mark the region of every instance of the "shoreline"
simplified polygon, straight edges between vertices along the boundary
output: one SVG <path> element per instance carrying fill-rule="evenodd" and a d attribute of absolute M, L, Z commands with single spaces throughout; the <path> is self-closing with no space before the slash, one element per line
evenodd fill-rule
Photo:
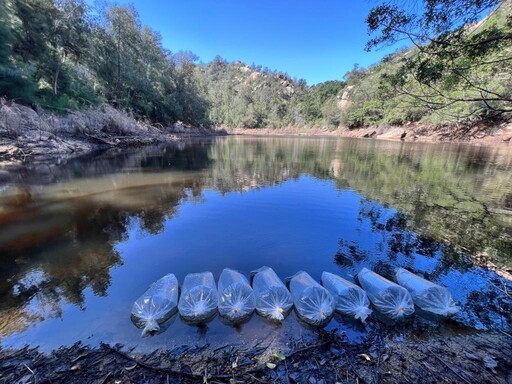
<path fill-rule="evenodd" d="M 497 125 L 467 124 L 458 123 L 440 124 L 411 123 L 401 126 L 389 126 L 367 127 L 352 129 L 343 127 L 332 130 L 315 127 L 304 129 L 289 127 L 285 128 L 233 129 L 229 134 L 242 135 L 265 136 L 327 137 L 372 139 L 411 142 L 442 143 L 459 143 L 494 146 L 511 146 L 512 140 L 512 123 Z"/>
<path fill-rule="evenodd" d="M 78 343 L 70 347 L 61 347 L 49 353 L 40 353 L 37 348 L 27 347 L 19 349 L 0 349 L 0 375 L 7 382 L 27 383 L 60 382 L 89 382 L 100 383 L 141 382 L 150 379 L 154 382 L 209 383 L 257 382 L 320 383 L 350 382 L 383 383 L 411 382 L 432 383 L 444 382 L 477 383 L 484 382 L 507 383 L 512 374 L 512 345 L 510 336 L 498 333 L 487 333 L 474 331 L 469 334 L 447 335 L 435 330 L 427 339 L 417 335 L 404 339 L 392 339 L 384 332 L 378 332 L 360 344 L 350 343 L 344 334 L 319 329 L 313 339 L 284 345 L 261 342 L 264 346 L 256 345 L 247 349 L 235 349 L 228 345 L 214 348 L 206 344 L 202 346 L 184 346 L 170 350 L 157 350 L 145 354 L 134 352 L 119 345 L 102 344 L 97 347 L 89 347 Z"/>
<path fill-rule="evenodd" d="M 507 147 L 512 146 L 512 124 L 490 125 L 471 123 L 429 124 L 421 123 L 413 123 L 402 126 L 390 126 L 368 127 L 354 129 L 342 128 L 331 130 L 318 127 L 304 128 L 296 128 L 290 127 L 274 129 L 267 128 L 249 129 L 235 129 L 229 132 L 221 128 L 201 128 L 189 126 L 179 123 L 165 126 L 135 119 L 132 115 L 118 110 L 108 105 L 72 112 L 64 116 L 59 116 L 47 111 L 36 111 L 31 108 L 12 102 L 0 101 L 0 168 L 19 165 L 29 161 L 33 163 L 64 160 L 100 150 L 112 148 L 126 148 L 169 143 L 178 143 L 197 138 L 231 135 L 318 137 L 353 138 L 414 142 L 443 143 L 463 143 L 479 145 Z"/>
<path fill-rule="evenodd" d="M 60 116 L 44 111 L 37 112 L 31 108 L 11 102 L 0 101 L 0 168 L 19 165 L 28 161 L 34 163 L 50 161 L 60 161 L 101 150 L 112 148 L 126 148 L 169 143 L 177 143 L 196 138 L 220 136 L 227 135 L 223 129 L 193 127 L 178 123 L 166 126 L 137 120 L 131 115 L 106 105 L 86 110 L 72 112 L 64 116 Z"/>

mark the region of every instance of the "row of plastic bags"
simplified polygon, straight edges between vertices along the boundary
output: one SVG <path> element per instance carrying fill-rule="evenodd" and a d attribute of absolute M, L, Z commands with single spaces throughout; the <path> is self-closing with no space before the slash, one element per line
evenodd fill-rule
<path fill-rule="evenodd" d="M 219 278 L 217 289 L 212 272 L 194 273 L 186 275 L 181 290 L 181 296 L 178 303 L 179 285 L 174 274 L 168 274 L 153 284 L 134 304 L 131 315 L 138 327 L 143 328 L 142 336 L 158 330 L 159 326 L 178 311 L 185 320 L 194 323 L 205 322 L 214 316 L 218 310 L 221 316 L 234 323 L 242 321 L 251 315 L 254 310 L 262 316 L 279 321 L 283 320 L 291 310 L 294 304 L 300 318 L 311 325 L 323 325 L 330 321 L 335 311 L 363 321 L 371 314 L 370 301 L 376 309 L 393 319 L 397 319 L 414 313 L 414 303 L 423 310 L 445 316 L 455 313 L 457 309 L 449 291 L 445 288 L 428 281 L 402 268 L 398 269 L 396 275 L 397 284 L 365 268 L 361 270 L 357 276 L 360 287 L 332 273 L 324 272 L 321 279 L 322 285 L 315 281 L 307 272 L 301 271 L 286 280 L 289 290 L 270 267 L 263 267 L 251 273 L 252 286 L 244 275 L 231 269 L 224 269 Z"/>

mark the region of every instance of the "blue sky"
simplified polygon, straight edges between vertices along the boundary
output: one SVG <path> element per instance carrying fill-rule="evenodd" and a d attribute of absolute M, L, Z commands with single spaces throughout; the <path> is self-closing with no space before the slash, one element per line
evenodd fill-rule
<path fill-rule="evenodd" d="M 255 64 L 286 72 L 293 77 L 305 79 L 311 85 L 322 81 L 339 79 L 357 63 L 363 66 L 367 66 L 380 60 L 390 49 L 368 53 L 363 50 L 368 37 L 365 19 L 370 9 L 376 2 L 372 0 L 210 0 L 117 0 L 121 4 L 133 4 L 138 11 L 142 22 L 161 33 L 164 47 L 172 51 L 189 50 L 198 55 L 202 61 L 207 62 L 219 55 L 230 61 L 240 60 L 249 64 Z"/>

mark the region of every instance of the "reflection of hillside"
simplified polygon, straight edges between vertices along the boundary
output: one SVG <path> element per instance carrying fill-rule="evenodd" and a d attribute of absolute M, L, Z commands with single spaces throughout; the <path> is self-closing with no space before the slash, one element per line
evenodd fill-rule
<path fill-rule="evenodd" d="M 486 148 L 353 140 L 233 137 L 179 148 L 147 148 L 119 153 L 107 152 L 91 158 L 76 159 L 58 167 L 49 166 L 46 171 L 27 169 L 16 174 L 23 186 L 5 188 L 0 194 L 0 337 L 17 332 L 46 317 L 60 316 L 62 302 L 84 307 L 84 290 L 89 287 L 95 295 L 105 295 L 109 286 L 111 268 L 123 262 L 114 248 L 116 242 L 127 238 L 131 220 L 137 219 L 145 232 L 155 234 L 163 230 L 165 222 L 174 215 L 183 198 L 200 198 L 202 190 L 213 189 L 221 192 L 240 191 L 274 185 L 307 174 L 321 179 L 333 180 L 340 189 L 352 188 L 369 200 L 394 208 L 399 212 L 389 224 L 396 229 L 386 242 L 391 260 L 396 254 L 437 253 L 439 245 L 434 240 L 447 241 L 455 247 L 473 254 L 485 252 L 502 263 L 510 265 L 512 250 L 512 152 Z M 342 243 L 342 250 L 350 259 L 336 256 L 339 264 L 357 260 L 359 248 Z M 458 262 L 456 253 L 445 250 L 441 253 L 445 267 Z M 366 212 L 362 203 L 362 214 L 371 218 L 379 211 Z M 388 225 L 376 219 L 370 220 L 375 227 Z"/>
<path fill-rule="evenodd" d="M 132 182 L 118 180 L 118 190 L 112 189 L 111 180 L 96 183 L 90 182 L 80 188 L 49 186 L 56 188 L 53 195 L 47 188 L 46 193 L 33 193 L 32 203 L 24 202 L 18 206 L 13 202 L 22 200 L 14 193 L 5 198 L 0 218 L 2 229 L 0 233 L 0 248 L 2 255 L 0 266 L 0 276 L 10 276 L 0 280 L 0 336 L 22 331 L 32 323 L 47 318 L 60 316 L 62 303 L 69 303 L 81 307 L 85 304 L 83 291 L 88 287 L 95 295 L 102 296 L 106 294 L 110 281 L 110 269 L 123 262 L 114 247 L 116 242 L 126 239 L 132 218 L 137 218 L 142 229 L 151 234 L 161 232 L 165 221 L 173 216 L 180 200 L 185 197 L 184 190 L 195 190 L 195 184 L 179 177 L 172 182 L 167 180 L 152 184 L 147 178 L 141 177 L 149 184 L 142 188 L 139 179 L 131 177 Z M 24 189 L 21 194 L 26 195 L 28 191 Z"/>
<path fill-rule="evenodd" d="M 371 153 L 363 153 L 356 147 L 340 153 L 343 178 L 349 182 L 350 187 L 361 193 L 367 198 L 395 208 L 409 217 L 409 227 L 425 236 L 440 241 L 447 241 L 462 250 L 472 254 L 484 252 L 499 258 L 502 263 L 510 263 L 508 258 L 512 251 L 512 207 L 506 204 L 512 195 L 512 155 L 510 151 L 504 155 L 487 148 L 479 147 L 465 147 L 454 150 L 453 146 L 442 147 L 428 146 L 419 151 L 415 147 L 403 145 L 398 153 L 389 152 L 384 148 L 377 148 Z M 393 146 L 385 142 L 383 146 Z"/>
<path fill-rule="evenodd" d="M 412 229 L 438 241 L 448 241 L 459 249 L 473 254 L 486 253 L 506 264 L 512 251 L 512 152 L 506 148 L 494 148 L 467 146 L 412 144 L 378 141 L 282 138 L 272 139 L 246 138 L 231 139 L 237 143 L 222 141 L 211 147 L 209 154 L 213 162 L 208 183 L 211 187 L 225 191 L 243 191 L 250 188 L 277 184 L 285 180 L 307 174 L 324 179 L 334 179 L 340 189 L 351 188 L 369 199 L 397 209 L 408 216 L 408 223 Z"/>

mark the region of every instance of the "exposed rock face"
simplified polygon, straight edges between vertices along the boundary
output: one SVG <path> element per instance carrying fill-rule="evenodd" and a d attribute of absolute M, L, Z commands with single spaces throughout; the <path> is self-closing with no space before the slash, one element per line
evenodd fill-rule
<path fill-rule="evenodd" d="M 337 103 L 337 107 L 341 110 L 346 110 L 348 107 L 350 100 L 350 91 L 355 87 L 351 86 L 348 86 L 344 91 L 341 97 L 341 98 Z"/>

